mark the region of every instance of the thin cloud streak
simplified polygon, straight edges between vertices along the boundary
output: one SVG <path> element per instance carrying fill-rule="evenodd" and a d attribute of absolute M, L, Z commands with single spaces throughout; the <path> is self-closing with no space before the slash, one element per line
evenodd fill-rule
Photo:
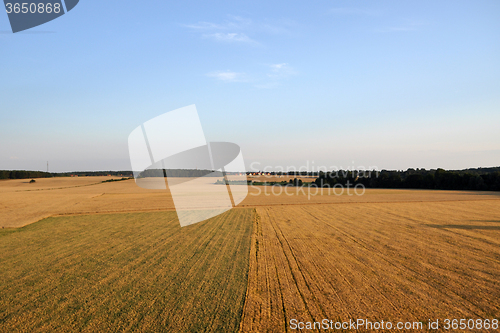
<path fill-rule="evenodd" d="M 232 42 L 241 43 L 258 44 L 257 42 L 250 38 L 245 34 L 241 33 L 214 33 L 212 34 L 203 34 L 203 37 L 206 38 L 215 40 L 219 42 L 223 42 L 232 43 Z"/>
<path fill-rule="evenodd" d="M 234 72 L 230 71 L 217 71 L 209 73 L 208 72 L 207 76 L 212 77 L 225 82 L 241 82 L 245 81 L 244 78 L 245 74 L 243 73 Z"/>
<path fill-rule="evenodd" d="M 384 13 L 380 10 L 375 10 L 360 8 L 347 7 L 344 7 L 340 8 L 332 8 L 328 11 L 333 14 L 344 15 L 356 15 L 375 16 L 379 16 L 383 14 Z"/>
<path fill-rule="evenodd" d="M 268 66 L 271 68 L 272 73 L 267 74 L 268 77 L 275 78 L 286 78 L 290 76 L 295 75 L 297 74 L 295 70 L 290 66 L 286 63 L 279 63 L 277 64 L 272 64 Z"/>
<path fill-rule="evenodd" d="M 249 37 L 249 35 L 264 34 L 278 35 L 291 34 L 286 27 L 294 24 L 291 22 L 280 21 L 281 24 L 275 24 L 267 22 L 255 22 L 250 19 L 237 16 L 228 15 L 229 19 L 222 23 L 216 23 L 203 21 L 193 24 L 182 24 L 182 26 L 191 30 L 201 33 L 201 37 L 212 39 L 216 41 L 231 42 L 243 42 L 256 45 L 260 43 Z"/>
<path fill-rule="evenodd" d="M 200 22 L 197 24 L 183 24 L 184 27 L 195 30 L 207 30 L 220 29 L 224 29 L 226 28 L 222 25 L 217 24 L 209 22 Z"/>
<path fill-rule="evenodd" d="M 273 89 L 281 86 L 283 81 L 291 76 L 298 74 L 288 63 L 277 63 L 275 64 L 266 65 L 270 68 L 271 72 L 266 74 L 266 79 L 259 83 L 253 86 L 259 89 Z"/>

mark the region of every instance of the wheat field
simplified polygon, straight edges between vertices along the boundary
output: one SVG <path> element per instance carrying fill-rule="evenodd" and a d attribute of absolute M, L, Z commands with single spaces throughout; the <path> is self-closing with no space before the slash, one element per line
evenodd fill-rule
<path fill-rule="evenodd" d="M 164 212 L 77 216 L 49 218 L 22 228 L 0 230 L 0 332 L 198 332 L 237 331 L 245 297 L 248 269 L 248 259 L 252 227 L 253 212 L 249 209 L 237 209 L 197 225 L 180 228 L 174 212 Z"/>
<path fill-rule="evenodd" d="M 292 318 L 306 323 L 324 319 L 339 320 L 366 318 L 372 321 L 410 321 L 427 323 L 428 319 L 463 318 L 500 318 L 500 200 L 485 201 L 467 201 L 394 203 L 292 206 L 257 208 L 250 260 L 250 271 L 246 303 L 241 328 L 241 332 L 280 332 L 291 331 L 289 324 Z"/>
<path fill-rule="evenodd" d="M 29 180 L 0 180 L 0 227 L 9 228 L 15 228 L 24 226 L 52 216 L 122 213 L 129 212 L 173 211 L 175 207 L 169 190 L 153 189 L 145 189 L 136 185 L 134 179 L 123 181 L 102 183 L 114 177 L 77 177 L 75 178 L 54 178 L 38 179 L 36 183 L 30 185 Z M 397 202 L 457 201 L 470 200 L 489 200 L 499 198 L 499 194 L 491 192 L 412 190 L 398 190 L 368 189 L 361 195 L 356 195 L 353 191 L 341 193 L 333 189 L 328 189 L 270 186 L 249 186 L 249 196 L 238 206 L 248 208 L 273 205 L 314 205 L 370 202 L 374 203 Z M 206 182 L 215 182 L 217 178 L 207 178 Z"/>
<path fill-rule="evenodd" d="M 427 325 L 429 319 L 500 318 L 500 192 L 367 189 L 362 195 L 335 192 L 331 189 L 259 186 L 250 187 L 248 196 L 238 207 L 212 219 L 183 228 L 179 225 L 169 191 L 139 188 L 133 180 L 105 183 L 106 177 L 84 177 L 69 179 L 42 179 L 31 185 L 25 180 L 0 181 L 0 301 L 0 332 L 92 332 L 115 331 L 142 332 L 292 332 L 290 321 L 312 322 L 324 319 L 343 321 L 360 318 L 389 321 L 411 321 Z"/>

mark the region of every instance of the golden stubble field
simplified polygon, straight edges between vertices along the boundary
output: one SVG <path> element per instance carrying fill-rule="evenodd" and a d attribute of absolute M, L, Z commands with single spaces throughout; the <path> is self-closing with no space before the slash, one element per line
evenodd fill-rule
<path fill-rule="evenodd" d="M 0 229 L 0 332 L 205 332 L 237 331 L 245 298 L 248 270 L 248 260 L 254 212 L 250 209 L 233 210 L 197 225 L 180 228 L 174 212 L 160 212 L 88 215 L 51 218 L 17 229 Z"/>
<path fill-rule="evenodd" d="M 136 186 L 134 180 L 121 181 L 117 182 L 101 183 L 104 181 L 117 178 L 111 177 L 77 177 L 73 178 L 55 178 L 37 179 L 36 183 L 29 184 L 29 180 L 6 180 L 0 181 L 0 227 L 20 227 L 51 216 L 70 214 L 84 214 L 164 210 L 174 207 L 166 199 L 167 195 L 166 191 L 148 190 Z"/>
<path fill-rule="evenodd" d="M 104 183 L 102 176 L 70 179 L 40 179 L 33 185 L 24 180 L 0 181 L 0 226 L 5 227 L 0 233 L 0 331 L 82 331 L 93 332 L 101 330 L 146 331 L 227 331 L 256 332 L 291 332 L 290 319 L 305 322 L 325 319 L 344 321 L 359 319 L 422 322 L 426 324 L 428 319 L 500 318 L 500 193 L 416 190 L 368 190 L 361 196 L 335 193 L 331 190 L 286 188 L 255 186 L 239 207 L 208 221 L 182 228 L 178 225 L 170 192 L 163 190 L 148 190 L 137 187 L 133 180 Z M 215 272 L 229 272 L 230 277 Z"/>
<path fill-rule="evenodd" d="M 115 177 L 77 177 L 73 178 L 59 178 L 37 179 L 37 183 L 29 184 L 29 180 L 0 180 L 0 227 L 19 227 L 30 224 L 51 216 L 154 211 L 165 211 L 174 210 L 173 200 L 168 190 L 152 189 L 145 189 L 136 185 L 134 180 L 101 183 Z M 393 190 L 367 189 L 363 196 L 355 195 L 353 189 L 340 195 L 340 191 L 331 189 L 312 189 L 291 187 L 251 186 L 249 190 L 249 196 L 238 206 L 249 208 L 272 205 L 302 205 L 335 204 L 367 202 L 400 202 L 476 200 L 488 200 L 500 196 L 487 192 L 436 191 L 420 190 Z M 218 178 L 207 178 L 206 182 L 215 182 Z"/>
<path fill-rule="evenodd" d="M 243 332 L 266 332 L 291 331 L 289 323 L 293 319 L 303 322 L 320 321 L 325 318 L 337 321 L 367 319 L 372 321 L 419 322 L 427 323 L 429 319 L 500 318 L 500 200 L 495 200 L 471 201 L 380 203 L 362 203 L 356 204 L 258 207 L 250 257 L 250 271 L 247 296 L 241 328 Z"/>

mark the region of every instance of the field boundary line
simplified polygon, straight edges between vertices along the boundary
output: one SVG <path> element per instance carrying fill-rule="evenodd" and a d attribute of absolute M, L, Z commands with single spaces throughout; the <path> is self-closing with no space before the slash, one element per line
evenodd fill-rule
<path fill-rule="evenodd" d="M 87 212 L 65 213 L 56 213 L 44 216 L 40 218 L 35 221 L 14 227 L 1 227 L 4 229 L 18 229 L 44 220 L 48 218 L 57 217 L 81 216 L 92 215 L 106 215 L 121 214 L 136 213 L 159 212 L 164 212 L 175 211 L 174 207 L 162 209 L 135 210 L 125 211 L 114 211 L 92 212 Z"/>
<path fill-rule="evenodd" d="M 160 212 L 175 211 L 175 208 L 160 208 L 156 209 L 152 208 L 153 209 L 135 210 L 130 210 L 110 211 L 90 212 L 60 213 L 56 213 L 51 215 L 50 217 L 59 217 L 70 216 L 87 215 L 120 214 L 132 213 L 153 212 Z"/>
<path fill-rule="evenodd" d="M 381 204 L 412 203 L 416 203 L 453 202 L 460 202 L 493 201 L 500 201 L 500 198 L 492 198 L 490 199 L 482 199 L 460 200 L 425 200 L 403 201 L 356 201 L 334 202 L 326 202 L 304 203 L 286 203 L 264 204 L 256 204 L 240 205 L 234 208 L 246 208 L 257 207 L 290 206 L 302 206 L 325 205 L 331 205 L 354 204 Z"/>
<path fill-rule="evenodd" d="M 426 200 L 404 201 L 375 201 L 371 202 L 367 201 L 357 202 L 330 202 L 308 203 L 287 203 L 265 204 L 255 204 L 239 205 L 231 209 L 248 209 L 260 207 L 272 207 L 295 206 L 333 205 L 354 204 L 397 204 L 420 203 L 438 203 L 461 202 L 471 202 L 494 201 L 500 201 L 500 199 L 492 198 L 490 199 L 458 200 L 432 200 L 424 201 Z M 75 216 L 86 215 L 113 214 L 137 213 L 150 212 L 160 212 L 175 211 L 175 208 L 154 208 L 139 210 L 136 209 L 132 210 L 106 211 L 66 212 L 68 213 L 53 213 L 40 218 L 35 221 L 26 223 L 15 227 L 3 227 L 14 229 L 23 227 L 51 217 Z M 106 193 L 101 193 L 95 197 L 103 196 Z M 91 186 L 89 185 L 82 185 L 76 187 Z M 95 185 L 102 183 L 90 184 Z M 33 192 L 37 190 L 29 190 Z M 22 193 L 26 191 L 18 191 Z M 94 196 L 89 199 L 95 198 Z"/>
<path fill-rule="evenodd" d="M 57 190 L 64 189 L 75 188 L 91 186 L 102 184 L 106 184 L 103 182 L 97 182 L 99 183 L 94 183 L 81 185 L 69 186 L 65 187 L 49 188 L 36 189 L 22 190 L 21 190 L 12 191 L 16 193 L 21 192 L 27 192 L 42 191 Z"/>
<path fill-rule="evenodd" d="M 102 211 L 96 212 L 98 211 L 77 212 L 56 213 L 45 215 L 35 221 L 14 227 L 2 227 L 5 229 L 16 229 L 39 222 L 45 219 L 53 217 L 63 217 L 74 216 L 97 215 L 102 215 L 121 214 L 136 213 L 159 212 L 165 212 L 176 211 L 176 208 L 150 208 L 152 209 L 136 210 L 131 210 L 109 211 Z M 250 209 L 253 207 L 235 207 L 232 209 Z"/>

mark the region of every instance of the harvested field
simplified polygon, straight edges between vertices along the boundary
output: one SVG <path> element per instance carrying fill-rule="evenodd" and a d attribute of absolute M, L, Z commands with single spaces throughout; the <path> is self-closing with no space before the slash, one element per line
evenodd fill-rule
<path fill-rule="evenodd" d="M 97 177 L 72 179 L 49 179 L 30 184 L 24 180 L 0 181 L 0 225 L 7 227 L 26 226 L 22 228 L 0 230 L 0 331 L 103 331 L 116 330 L 143 331 L 229 331 L 254 332 L 291 332 L 290 319 L 308 322 L 324 320 L 344 321 L 358 319 L 420 322 L 425 325 L 428 319 L 500 318 L 500 192 L 367 189 L 363 195 L 326 189 L 286 187 L 252 186 L 248 196 L 238 207 L 208 221 L 183 228 L 179 228 L 170 191 L 141 189 L 133 180 L 105 183 Z"/>
<path fill-rule="evenodd" d="M 168 192 L 164 190 L 149 190 L 138 187 L 133 180 L 104 183 L 102 181 L 112 179 L 114 177 L 80 177 L 76 178 L 68 178 L 38 179 L 36 183 L 30 185 L 27 180 L 8 180 L 0 182 L 0 227 L 20 227 L 40 220 L 47 217 L 59 215 L 150 211 L 164 211 L 173 209 L 173 204 Z"/>
<path fill-rule="evenodd" d="M 107 332 L 126 331 L 149 332 L 198 332 L 237 331 L 243 307 L 247 280 L 250 241 L 252 230 L 253 211 L 249 209 L 236 209 L 197 225 L 180 228 L 174 212 L 76 216 L 49 218 L 22 228 L 0 230 L 0 332 Z"/>
<path fill-rule="evenodd" d="M 28 180 L 10 180 L 0 181 L 0 227 L 20 227 L 51 216 L 84 214 L 159 211 L 168 211 L 174 209 L 172 198 L 168 190 L 146 189 L 138 187 L 133 180 L 105 183 L 101 182 L 114 177 L 78 177 L 76 178 L 66 178 L 38 179 L 36 183 L 30 185 Z M 338 190 L 328 189 L 270 186 L 250 186 L 249 195 L 239 206 L 248 208 L 272 205 L 306 205 L 369 202 L 404 202 L 466 200 L 490 200 L 500 198 L 500 194 L 492 192 L 438 191 L 426 190 L 397 190 L 369 189 L 361 196 L 356 195 L 352 189 L 343 193 Z M 206 182 L 215 182 L 218 178 L 209 178 Z"/>
<path fill-rule="evenodd" d="M 101 183 L 104 181 L 121 179 L 121 177 L 109 176 L 91 176 L 87 177 L 64 177 L 42 178 L 37 178 L 35 183 L 30 183 L 30 179 L 0 180 L 0 192 L 22 190 L 22 191 L 29 190 L 35 190 L 78 187 L 91 185 Z"/>
<path fill-rule="evenodd" d="M 302 322 L 320 321 L 325 318 L 337 321 L 355 320 L 359 318 L 374 321 L 401 321 L 422 322 L 425 329 L 428 319 L 500 318 L 500 200 L 482 201 L 453 201 L 443 202 L 359 203 L 355 204 L 258 207 L 250 257 L 249 285 L 241 328 L 241 332 L 280 332 L 291 331 L 289 323 L 292 318 Z"/>

